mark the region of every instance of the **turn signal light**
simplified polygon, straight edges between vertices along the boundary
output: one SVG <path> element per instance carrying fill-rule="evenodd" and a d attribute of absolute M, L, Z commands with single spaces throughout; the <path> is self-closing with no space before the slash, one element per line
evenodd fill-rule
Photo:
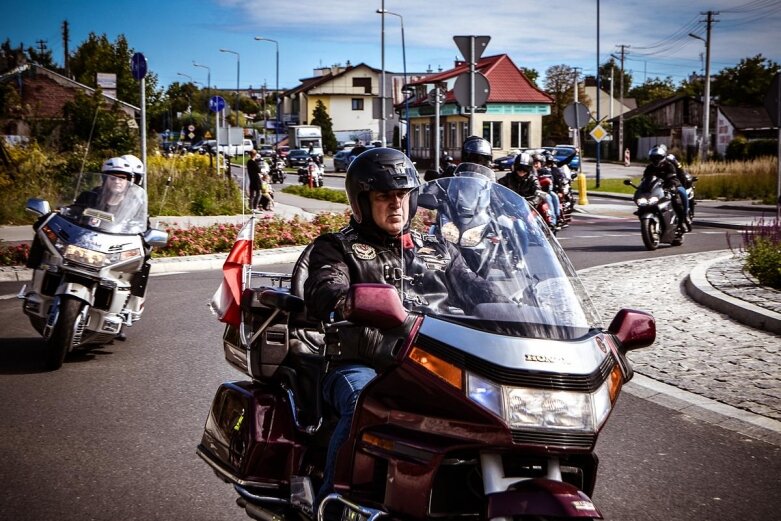
<path fill-rule="evenodd" d="M 413 347 L 409 355 L 410 359 L 448 383 L 459 389 L 463 389 L 463 371 L 459 368 L 417 347 Z"/>

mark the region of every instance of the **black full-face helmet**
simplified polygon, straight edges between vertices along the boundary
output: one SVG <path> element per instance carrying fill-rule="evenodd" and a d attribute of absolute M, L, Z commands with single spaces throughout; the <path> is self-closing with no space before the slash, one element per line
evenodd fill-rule
<path fill-rule="evenodd" d="M 402 152 L 394 149 L 380 147 L 369 149 L 357 156 L 349 165 L 345 180 L 345 188 L 354 219 L 358 224 L 369 224 L 371 220 L 371 207 L 368 192 L 375 191 L 407 190 L 411 192 L 410 197 L 409 220 L 411 220 L 417 209 L 417 189 L 420 185 L 418 173 L 410 159 Z M 409 225 L 409 221 L 405 225 L 405 230 Z"/>
<path fill-rule="evenodd" d="M 664 144 L 660 144 L 653 147 L 649 150 L 649 161 L 655 166 L 660 165 L 665 158 L 667 154 L 667 149 Z"/>
<path fill-rule="evenodd" d="M 469 162 L 479 164 L 485 166 L 490 166 L 492 161 L 492 151 L 491 144 L 486 140 L 477 136 L 468 136 L 462 145 L 461 158 L 461 162 Z"/>

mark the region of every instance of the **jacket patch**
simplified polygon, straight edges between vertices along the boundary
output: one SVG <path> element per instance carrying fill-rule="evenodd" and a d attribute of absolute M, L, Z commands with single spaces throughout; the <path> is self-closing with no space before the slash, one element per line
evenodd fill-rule
<path fill-rule="evenodd" d="M 360 243 L 352 243 L 352 249 L 356 256 L 358 258 L 362 260 L 372 260 L 376 258 L 376 252 L 374 248 L 366 244 Z"/>

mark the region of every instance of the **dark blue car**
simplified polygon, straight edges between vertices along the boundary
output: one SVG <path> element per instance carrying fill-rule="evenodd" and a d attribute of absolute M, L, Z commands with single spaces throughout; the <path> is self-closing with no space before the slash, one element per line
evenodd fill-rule
<path fill-rule="evenodd" d="M 546 147 L 546 149 L 552 152 L 557 162 L 561 162 L 566 160 L 572 156 L 576 149 L 571 145 L 557 145 L 554 147 Z M 581 158 L 579 153 L 576 153 L 567 164 L 572 171 L 579 171 L 580 169 Z"/>

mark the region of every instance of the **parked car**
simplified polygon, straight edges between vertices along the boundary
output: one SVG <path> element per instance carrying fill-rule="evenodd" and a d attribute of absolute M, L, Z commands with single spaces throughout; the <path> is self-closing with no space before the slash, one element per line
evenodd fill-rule
<path fill-rule="evenodd" d="M 495 169 L 500 171 L 505 170 L 511 170 L 514 162 L 515 158 L 520 152 L 519 150 L 512 150 L 507 155 L 496 158 L 492 161 Z"/>
<path fill-rule="evenodd" d="M 348 160 L 351 150 L 344 149 L 337 152 L 333 157 L 334 170 L 337 172 L 345 171 L 349 165 Z"/>
<path fill-rule="evenodd" d="M 310 155 L 307 150 L 301 149 L 294 149 L 289 152 L 286 159 L 287 165 L 291 168 L 301 166 L 305 166 L 309 163 Z"/>
<path fill-rule="evenodd" d="M 557 161 L 563 161 L 570 157 L 576 149 L 573 145 L 557 145 L 554 147 L 546 147 L 546 149 L 552 151 Z M 567 163 L 571 171 L 579 171 L 581 160 L 580 153 L 578 153 Z"/>
<path fill-rule="evenodd" d="M 263 158 L 272 156 L 274 151 L 273 146 L 269 145 L 261 145 L 258 150 L 259 155 Z"/>

